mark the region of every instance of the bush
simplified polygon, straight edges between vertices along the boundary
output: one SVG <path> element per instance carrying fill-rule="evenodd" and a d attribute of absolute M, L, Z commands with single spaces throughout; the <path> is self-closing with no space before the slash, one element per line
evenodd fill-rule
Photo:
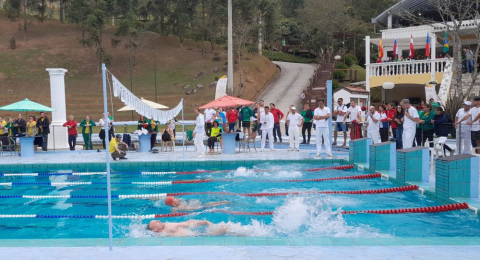
<path fill-rule="evenodd" d="M 358 62 L 357 58 L 353 55 L 352 54 L 348 54 L 348 56 L 347 54 L 343 60 L 345 64 L 349 67 L 353 65 L 356 65 Z"/>
<path fill-rule="evenodd" d="M 336 90 L 341 87 L 342 87 L 342 86 L 338 80 L 333 80 L 332 83 L 332 92 Z"/>
<path fill-rule="evenodd" d="M 253 54 L 258 53 L 258 47 L 249 45 L 249 46 L 246 47 L 248 53 Z"/>
<path fill-rule="evenodd" d="M 342 69 L 340 70 L 334 70 L 333 74 L 333 78 L 336 80 L 337 80 L 341 81 L 345 79 L 347 75 L 347 71 L 344 70 L 348 69 L 348 66 L 346 64 L 340 63 L 336 65 L 335 69 Z"/>
<path fill-rule="evenodd" d="M 264 56 L 271 60 L 273 55 L 273 60 L 275 61 L 279 61 L 297 63 L 318 63 L 318 59 L 309 59 L 298 56 L 296 56 L 291 54 L 275 51 L 265 50 L 262 52 L 263 56 Z"/>

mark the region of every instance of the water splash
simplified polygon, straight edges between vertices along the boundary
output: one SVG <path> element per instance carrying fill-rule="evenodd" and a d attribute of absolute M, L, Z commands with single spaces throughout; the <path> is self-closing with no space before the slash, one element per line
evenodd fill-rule
<path fill-rule="evenodd" d="M 232 178 L 244 177 L 265 178 L 283 178 L 281 179 L 295 178 L 302 177 L 303 176 L 302 172 L 297 170 L 279 169 L 269 169 L 268 172 L 261 171 L 259 172 L 252 169 L 248 169 L 244 167 L 238 167 L 234 172 L 227 175 L 227 177 Z"/>

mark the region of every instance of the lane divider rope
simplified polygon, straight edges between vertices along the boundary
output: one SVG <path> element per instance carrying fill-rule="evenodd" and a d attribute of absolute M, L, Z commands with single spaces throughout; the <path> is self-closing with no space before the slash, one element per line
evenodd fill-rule
<path fill-rule="evenodd" d="M 106 172 L 68 172 L 64 173 L 42 172 L 37 173 L 0 173 L 0 177 L 28 176 L 60 176 L 64 175 L 69 176 L 77 176 L 100 175 L 106 175 Z M 164 175 L 171 174 L 186 175 L 190 174 L 213 173 L 219 173 L 233 171 L 235 170 L 220 170 L 216 171 L 210 170 L 205 170 L 203 171 L 193 171 L 177 172 L 173 171 L 153 172 L 111 172 L 111 174 L 137 175 Z M 347 165 L 343 166 L 337 166 L 320 168 L 306 169 L 299 169 L 299 171 L 305 171 L 310 172 L 328 170 L 336 169 L 341 170 L 351 169 L 355 167 L 352 165 Z M 273 169 L 271 170 L 254 169 L 253 171 L 257 172 L 261 172 L 274 171 Z"/>
<path fill-rule="evenodd" d="M 333 177 L 329 178 L 311 179 L 280 180 L 271 180 L 259 179 L 249 180 L 227 179 L 211 179 L 189 180 L 168 181 L 152 182 L 111 182 L 111 184 L 116 185 L 157 185 L 155 186 L 163 185 L 161 186 L 180 184 L 194 184 L 214 182 L 242 182 L 246 181 L 267 182 L 316 182 L 337 180 L 360 179 L 367 179 L 380 178 L 382 174 L 378 173 L 369 174 L 350 176 Z M 106 185 L 106 182 L 1 182 L 0 186 L 24 186 L 28 185 L 49 186 L 64 186 L 87 185 Z"/>
<path fill-rule="evenodd" d="M 359 213 L 376 214 L 398 214 L 421 213 L 436 213 L 460 210 L 469 208 L 467 203 L 457 203 L 455 204 L 443 205 L 430 207 L 387 210 L 378 210 L 356 211 L 343 211 L 342 214 L 355 214 Z M 0 218 L 42 218 L 57 219 L 61 218 L 104 219 L 108 219 L 108 215 L 55 215 L 33 214 L 0 214 Z M 156 214 L 140 215 L 113 215 L 112 219 L 143 219 L 164 218 L 185 216 L 198 213 L 199 212 L 187 212 L 183 213 Z M 212 210 L 204 213 L 221 213 L 233 215 L 256 215 L 260 216 L 265 215 L 271 215 L 275 214 L 273 211 L 259 212 L 229 211 L 225 210 Z"/>

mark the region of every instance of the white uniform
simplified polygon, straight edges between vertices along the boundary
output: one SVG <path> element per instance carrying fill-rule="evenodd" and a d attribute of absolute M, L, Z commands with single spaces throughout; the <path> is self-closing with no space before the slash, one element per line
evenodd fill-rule
<path fill-rule="evenodd" d="M 194 145 L 195 145 L 197 152 L 197 156 L 203 156 L 205 153 L 205 147 L 203 142 L 205 133 L 205 120 L 203 115 L 199 114 L 196 119 L 195 124 L 196 126 L 194 131 L 195 131 Z"/>
<path fill-rule="evenodd" d="M 328 124 L 328 118 L 326 119 L 317 120 L 315 121 L 316 131 L 316 141 L 317 153 L 321 155 L 322 149 L 322 138 L 323 136 L 326 152 L 327 154 L 331 154 L 330 138 L 329 140 L 329 138 L 331 134 L 329 131 Z M 314 111 L 314 116 L 325 116 L 329 114 L 331 110 L 327 107 L 322 108 L 324 109 L 316 108 Z"/>
<path fill-rule="evenodd" d="M 457 144 L 456 154 L 471 154 L 472 147 L 471 138 L 471 133 L 472 127 L 471 125 L 467 125 L 467 121 L 468 122 L 472 120 L 471 114 L 473 109 L 466 111 L 462 108 L 460 109 L 459 109 L 456 115 L 459 121 L 462 120 L 465 116 L 469 116 L 469 118 L 465 120 L 457 126 L 456 133 L 456 146 Z"/>
<path fill-rule="evenodd" d="M 289 114 L 287 118 L 289 122 L 289 129 L 288 127 L 289 137 L 290 149 L 293 150 L 295 149 L 299 150 L 299 138 L 300 130 L 299 126 L 302 122 L 303 118 L 299 113 L 294 113 L 296 114 Z"/>
<path fill-rule="evenodd" d="M 268 133 L 269 139 L 269 146 L 272 151 L 274 148 L 273 130 L 274 126 L 274 117 L 272 113 L 268 113 L 268 114 L 263 113 L 261 116 L 260 120 L 262 133 L 261 142 L 261 149 L 263 150 L 265 146 L 266 139 Z"/>
<path fill-rule="evenodd" d="M 373 144 L 378 143 L 380 143 L 379 137 L 379 130 L 381 122 L 381 115 L 377 112 L 375 112 L 372 117 L 370 114 L 368 114 L 367 119 L 368 126 L 367 127 L 367 138 L 369 138 L 372 140 Z M 374 123 L 373 118 L 377 120 L 377 122 L 375 122 Z"/>
<path fill-rule="evenodd" d="M 416 122 L 410 119 L 405 115 L 404 117 L 403 130 L 402 138 L 403 142 L 403 149 L 407 149 L 412 147 L 415 136 L 416 130 Z M 407 109 L 411 117 L 415 118 L 419 118 L 418 111 L 413 107 L 409 107 L 411 108 Z"/>

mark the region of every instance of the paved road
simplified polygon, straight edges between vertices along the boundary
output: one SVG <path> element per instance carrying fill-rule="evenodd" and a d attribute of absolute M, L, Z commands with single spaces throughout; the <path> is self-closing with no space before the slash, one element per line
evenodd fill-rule
<path fill-rule="evenodd" d="M 266 104 L 275 103 L 277 108 L 281 110 L 285 115 L 288 109 L 288 106 L 292 104 L 297 106 L 301 105 L 301 93 L 307 86 L 309 81 L 318 65 L 319 64 L 305 64 L 282 62 L 273 62 L 281 68 L 281 72 L 277 79 L 269 84 L 263 93 L 258 98 L 258 100 L 264 99 Z M 301 111 L 302 107 L 297 109 Z"/>

